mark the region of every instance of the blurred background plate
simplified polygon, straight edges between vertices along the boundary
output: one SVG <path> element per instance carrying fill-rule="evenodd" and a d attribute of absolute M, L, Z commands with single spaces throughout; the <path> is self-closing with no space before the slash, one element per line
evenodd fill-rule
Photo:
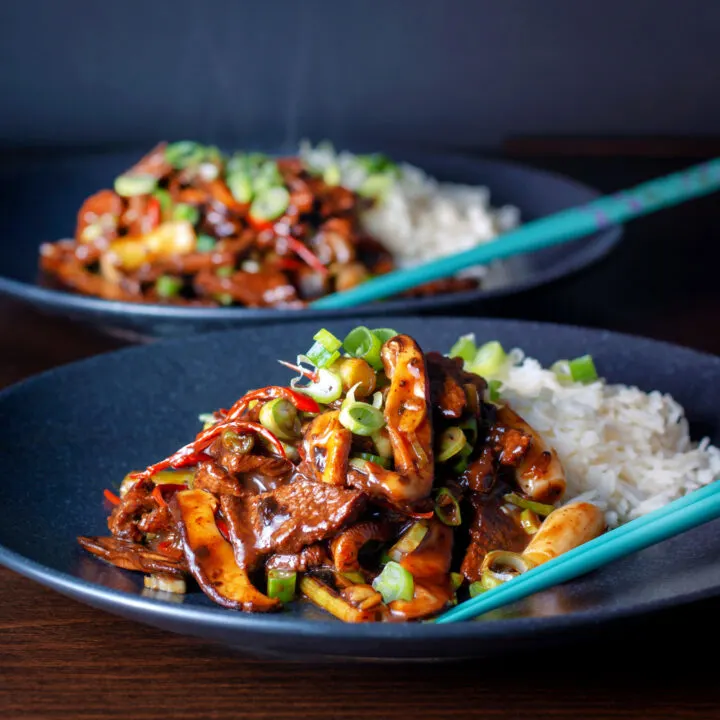
<path fill-rule="evenodd" d="M 84 603 L 151 625 L 232 645 L 250 653 L 283 656 L 395 659 L 448 659 L 522 651 L 531 659 L 549 643 L 594 632 L 613 620 L 720 594 L 720 520 L 625 558 L 600 570 L 469 623 L 451 625 L 399 624 L 345 625 L 306 603 L 295 603 L 291 611 L 270 615 L 251 615 L 219 608 L 197 589 L 173 603 L 144 596 L 141 575 L 117 569 L 80 551 L 75 536 L 108 534 L 102 489 L 116 485 L 128 470 L 144 466 L 183 445 L 199 430 L 198 413 L 229 405 L 248 389 L 288 381 L 288 372 L 275 361 L 304 349 L 319 325 L 313 322 L 259 327 L 159 343 L 105 355 L 49 372 L 0 393 L 0 413 L 7 418 L 0 441 L 0 461 L 7 479 L 0 492 L 0 563 Z M 558 358 L 593 353 L 600 374 L 610 380 L 671 393 L 686 409 L 694 440 L 707 436 L 716 444 L 720 441 L 720 358 L 657 342 L 609 332 L 546 324 L 496 320 L 388 317 L 383 323 L 417 338 L 425 350 L 447 351 L 458 335 L 474 331 L 480 340 L 499 339 L 507 349 L 518 345 L 547 365 Z M 360 321 L 371 324 L 373 319 L 330 321 L 327 328 L 341 337 Z"/>
<path fill-rule="evenodd" d="M 356 310 L 293 310 L 230 308 L 193 308 L 112 302 L 37 286 L 39 244 L 73 235 L 77 212 L 86 196 L 112 184 L 114 178 L 145 153 L 149 146 L 115 153 L 74 154 L 64 153 L 8 158 L 0 171 L 0 213 L 4 221 L 4 245 L 13 247 L 0 258 L 0 290 L 45 310 L 84 320 L 133 339 L 188 334 L 276 320 L 304 320 L 319 317 L 346 317 Z M 386 150 L 391 157 L 417 165 L 440 180 L 488 186 L 492 206 L 510 204 L 519 207 L 523 222 L 598 198 L 599 192 L 570 178 L 504 161 Z M 480 290 L 415 299 L 397 299 L 362 307 L 363 314 L 446 312 L 480 305 L 484 299 L 511 294 L 547 283 L 585 267 L 608 253 L 621 237 L 621 228 L 613 228 L 567 245 L 504 261 L 491 269 Z"/>

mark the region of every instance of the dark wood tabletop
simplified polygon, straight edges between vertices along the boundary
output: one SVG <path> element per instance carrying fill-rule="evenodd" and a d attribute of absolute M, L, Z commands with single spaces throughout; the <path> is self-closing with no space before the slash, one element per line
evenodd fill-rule
<path fill-rule="evenodd" d="M 223 647 L 139 625 L 69 600 L 9 571 L 0 568 L 0 713 L 3 718 L 193 718 L 397 719 L 490 717 L 597 718 L 720 718 L 720 691 L 715 664 L 720 598 L 591 629 L 580 638 L 564 637 L 562 643 L 534 655 L 443 664 L 323 664 L 257 659 Z M 628 228 L 624 242 L 611 256 L 590 269 L 542 289 L 480 307 L 465 308 L 465 313 L 525 318 L 602 327 L 663 339 L 720 355 L 720 291 L 717 280 L 720 221 L 716 198 L 708 198 L 640 220 Z M 120 348 L 125 343 L 63 318 L 45 316 L 7 299 L 0 299 L 0 387 L 67 362 Z M 535 157 L 532 163 L 573 175 L 605 190 L 613 190 L 683 166 L 683 159 Z M 22 482 L 21 478 L 5 478 L 2 482 Z"/>

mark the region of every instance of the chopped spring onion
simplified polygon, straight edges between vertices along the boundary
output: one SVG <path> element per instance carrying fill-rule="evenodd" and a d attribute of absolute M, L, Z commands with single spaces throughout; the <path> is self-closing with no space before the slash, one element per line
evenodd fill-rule
<path fill-rule="evenodd" d="M 287 459 L 293 462 L 298 462 L 301 458 L 298 449 L 293 445 L 280 441 L 284 451 Z"/>
<path fill-rule="evenodd" d="M 210 252 L 215 248 L 216 244 L 216 240 L 212 236 L 205 234 L 198 234 L 196 242 L 196 250 L 199 252 Z"/>
<path fill-rule="evenodd" d="M 276 436 L 282 440 L 291 440 L 296 438 L 300 433 L 300 422 L 297 416 L 297 411 L 294 405 L 284 398 L 276 398 L 264 404 L 261 409 L 259 415 L 259 420 L 262 425 L 268 429 Z"/>
<path fill-rule="evenodd" d="M 234 300 L 232 295 L 228 293 L 222 293 L 214 295 L 214 299 L 221 305 L 225 306 L 229 306 L 233 304 Z"/>
<path fill-rule="evenodd" d="M 458 427 L 449 427 L 444 430 L 440 436 L 439 452 L 437 458 L 438 462 L 445 462 L 459 453 L 467 445 L 467 439 L 463 430 Z"/>
<path fill-rule="evenodd" d="M 518 553 L 502 550 L 494 550 L 486 554 L 480 569 L 481 575 L 481 581 L 486 589 L 490 589 L 511 579 L 535 567 L 534 563 Z"/>
<path fill-rule="evenodd" d="M 218 421 L 216 418 L 214 413 L 202 413 L 198 416 L 198 420 L 205 426 L 204 429 L 217 423 Z"/>
<path fill-rule="evenodd" d="M 362 459 L 376 464 L 384 468 L 389 468 L 391 463 L 389 458 L 381 457 L 377 455 L 370 453 L 366 453 L 362 452 L 357 455 L 357 459 Z"/>
<path fill-rule="evenodd" d="M 472 363 L 477 353 L 477 349 L 474 334 L 467 334 L 459 337 L 450 350 L 449 355 L 450 358 L 459 357 L 466 363 Z"/>
<path fill-rule="evenodd" d="M 206 148 L 198 143 L 190 141 L 179 141 L 165 146 L 165 158 L 168 163 L 178 170 L 189 166 L 198 164 L 204 160 L 207 154 Z"/>
<path fill-rule="evenodd" d="M 313 340 L 319 343 L 322 347 L 330 352 L 333 352 L 339 350 L 343 342 L 326 329 L 322 328 L 313 336 Z"/>
<path fill-rule="evenodd" d="M 541 523 L 537 514 L 533 511 L 529 509 L 523 509 L 520 515 L 520 524 L 527 534 L 532 535 L 536 534 L 540 528 Z"/>
<path fill-rule="evenodd" d="M 469 458 L 472 453 L 473 449 L 470 444 L 466 444 L 457 455 L 457 460 L 453 467 L 454 473 L 461 474 L 467 469 L 469 462 Z"/>
<path fill-rule="evenodd" d="M 297 576 L 295 572 L 277 569 L 271 569 L 268 571 L 267 586 L 267 595 L 271 598 L 277 598 L 283 603 L 288 603 L 294 600 Z"/>
<path fill-rule="evenodd" d="M 497 403 L 500 399 L 500 390 L 502 387 L 502 382 L 496 379 L 492 379 L 488 381 L 487 396 L 487 400 L 492 403 Z"/>
<path fill-rule="evenodd" d="M 367 403 L 355 400 L 355 395 L 356 385 L 348 392 L 346 397 L 342 404 L 339 417 L 340 423 L 356 435 L 369 436 L 382 428 L 385 424 L 385 419 L 382 411 Z"/>
<path fill-rule="evenodd" d="M 364 436 L 369 436 L 384 426 L 385 422 L 383 414 L 380 410 L 367 403 L 357 401 L 349 402 L 345 401 L 341 409 L 339 417 L 340 423 L 354 434 Z"/>
<path fill-rule="evenodd" d="M 144 587 L 150 590 L 179 594 L 186 594 L 186 583 L 184 579 L 162 574 L 152 574 L 144 576 Z"/>
<path fill-rule="evenodd" d="M 343 345 L 347 353 L 353 357 L 362 358 L 372 367 L 377 370 L 382 369 L 383 365 L 381 360 L 380 353 L 383 343 L 380 338 L 366 327 L 360 326 L 354 329 L 347 335 L 343 341 Z"/>
<path fill-rule="evenodd" d="M 337 351 L 332 352 L 325 349 L 317 342 L 307 351 L 307 358 L 318 368 L 325 368 L 334 364 L 340 357 L 340 353 Z"/>
<path fill-rule="evenodd" d="M 585 355 L 569 361 L 569 369 L 573 381 L 588 384 L 598 380 L 598 374 L 591 355 Z"/>
<path fill-rule="evenodd" d="M 218 267 L 215 271 L 216 276 L 223 278 L 230 278 L 235 272 L 235 268 L 229 264 L 224 266 Z"/>
<path fill-rule="evenodd" d="M 200 216 L 199 210 L 193 205 L 186 203 L 177 203 L 172 210 L 172 217 L 174 220 L 185 221 L 189 222 L 191 225 L 195 225 L 198 221 Z"/>
<path fill-rule="evenodd" d="M 552 505 L 542 503 L 525 498 L 515 493 L 509 493 L 504 496 L 504 500 L 522 509 L 528 509 L 543 517 L 548 515 L 556 508 Z"/>
<path fill-rule="evenodd" d="M 393 455 L 393 449 L 389 437 L 386 432 L 381 430 L 376 432 L 371 435 L 372 440 L 379 455 L 385 458 L 391 458 Z"/>
<path fill-rule="evenodd" d="M 162 275 L 157 280 L 155 284 L 155 289 L 158 295 L 163 298 L 170 298 L 178 295 L 183 286 L 183 282 L 182 279 L 166 275 Z"/>
<path fill-rule="evenodd" d="M 439 520 L 444 524 L 451 527 L 456 527 L 460 525 L 462 521 L 461 513 L 459 503 L 454 494 L 447 487 L 441 487 L 437 492 L 434 509 Z"/>
<path fill-rule="evenodd" d="M 240 203 L 249 203 L 253 197 L 253 188 L 251 179 L 245 172 L 237 172 L 230 175 L 226 178 L 226 183 L 233 197 Z"/>
<path fill-rule="evenodd" d="M 456 590 L 460 588 L 464 581 L 464 576 L 460 573 L 455 572 L 451 572 L 450 577 L 453 590 Z"/>
<path fill-rule="evenodd" d="M 325 368 L 321 368 L 317 370 L 317 380 L 304 387 L 297 385 L 303 378 L 301 377 L 293 379 L 290 384 L 291 388 L 307 395 L 319 403 L 328 404 L 339 399 L 342 393 L 342 382 L 339 375 Z"/>
<path fill-rule="evenodd" d="M 149 194 L 155 190 L 157 184 L 157 180 L 154 176 L 146 174 L 125 174 L 116 178 L 114 185 L 115 192 L 122 197 L 130 197 Z"/>
<path fill-rule="evenodd" d="M 376 328 L 371 331 L 383 344 L 393 337 L 397 336 L 399 333 L 395 330 L 391 328 Z"/>
<path fill-rule="evenodd" d="M 250 207 L 250 215 L 254 218 L 263 221 L 269 221 L 274 220 L 283 215 L 289 206 L 290 196 L 286 188 L 277 186 L 269 188 L 255 197 Z"/>
<path fill-rule="evenodd" d="M 373 393 L 372 400 L 372 405 L 377 409 L 382 409 L 383 403 L 383 395 L 380 391 Z"/>
<path fill-rule="evenodd" d="M 486 592 L 487 588 L 484 587 L 481 581 L 477 581 L 470 584 L 468 590 L 469 590 L 469 594 L 471 598 L 475 597 L 480 594 Z"/>
<path fill-rule="evenodd" d="M 407 555 L 416 550 L 424 538 L 428 531 L 428 527 L 426 523 L 419 521 L 413 524 L 399 539 L 390 549 L 388 553 L 391 560 L 398 562 Z"/>
<path fill-rule="evenodd" d="M 373 588 L 382 595 L 383 600 L 386 604 L 398 600 L 411 601 L 414 594 L 414 580 L 412 574 L 401 565 L 393 561 L 389 561 L 384 567 L 381 573 L 375 579 L 372 584 Z"/>
<path fill-rule="evenodd" d="M 458 427 L 464 432 L 468 442 L 468 444 L 473 445 L 476 443 L 478 436 L 478 424 L 476 416 L 472 416 L 462 422 Z"/>
<path fill-rule="evenodd" d="M 250 452 L 254 445 L 254 435 L 246 434 L 241 435 L 231 430 L 225 430 L 222 434 L 221 439 L 223 446 L 230 452 L 237 454 L 246 454 Z"/>
<path fill-rule="evenodd" d="M 507 356 L 501 344 L 497 341 L 489 341 L 481 346 L 478 350 L 475 356 L 470 362 L 469 371 L 484 377 L 491 377 L 497 374 L 501 370 L 507 359 Z"/>
<path fill-rule="evenodd" d="M 323 175 L 323 180 L 327 185 L 332 186 L 336 186 L 340 185 L 341 181 L 341 173 L 340 169 L 337 164 L 333 163 L 325 168 Z"/>
<path fill-rule="evenodd" d="M 556 375 L 558 382 L 565 385 L 574 382 L 571 374 L 568 360 L 563 359 L 555 362 L 549 369 Z"/>
<path fill-rule="evenodd" d="M 157 199 L 160 205 L 163 215 L 169 215 L 172 209 L 173 203 L 172 198 L 168 190 L 161 188 L 156 188 L 151 194 Z"/>
<path fill-rule="evenodd" d="M 375 199 L 382 199 L 392 187 L 395 179 L 392 175 L 385 173 L 377 173 L 368 176 L 361 184 L 357 191 L 360 196 Z"/>

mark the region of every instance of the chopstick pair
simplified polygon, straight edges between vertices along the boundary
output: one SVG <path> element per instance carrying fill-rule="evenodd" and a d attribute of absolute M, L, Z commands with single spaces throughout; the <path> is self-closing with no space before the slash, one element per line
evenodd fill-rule
<path fill-rule="evenodd" d="M 720 188 L 720 157 L 712 160 L 601 198 L 590 203 L 556 213 L 525 224 L 493 241 L 460 253 L 436 259 L 414 267 L 391 272 L 346 291 L 328 295 L 311 303 L 310 307 L 320 309 L 348 308 L 390 296 L 429 282 L 450 277 L 467 268 L 516 255 L 535 251 L 587 236 L 606 228 L 715 191 Z"/>
<path fill-rule="evenodd" d="M 580 576 L 620 558 L 720 517 L 720 483 L 716 480 L 703 488 L 693 491 L 661 508 L 629 522 L 523 574 L 500 586 L 462 603 L 435 619 L 435 623 L 447 623 L 468 620 Z"/>

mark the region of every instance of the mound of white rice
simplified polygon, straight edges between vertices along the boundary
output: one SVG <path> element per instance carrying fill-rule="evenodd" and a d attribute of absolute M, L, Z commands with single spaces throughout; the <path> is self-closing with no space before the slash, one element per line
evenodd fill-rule
<path fill-rule="evenodd" d="M 405 267 L 429 261 L 445 255 L 456 253 L 493 240 L 500 234 L 517 226 L 520 221 L 519 210 L 514 206 L 490 207 L 490 190 L 483 186 L 473 186 L 439 182 L 417 167 L 407 164 L 401 164 L 395 167 L 394 177 L 373 208 L 363 214 L 362 223 L 367 232 L 382 242 L 393 255 L 397 266 Z M 358 191 L 369 175 L 358 156 L 346 151 L 336 153 L 331 144 L 323 143 L 313 148 L 308 142 L 302 142 L 298 153 L 309 166 L 322 173 L 331 166 L 338 169 L 341 185 Z M 473 268 L 473 275 L 483 274 L 481 270 Z"/>
<path fill-rule="evenodd" d="M 554 372 L 544 369 L 536 360 L 524 356 L 520 349 L 510 352 L 510 363 L 503 373 L 501 395 L 557 451 L 565 470 L 568 485 L 566 499 L 589 500 L 605 510 L 608 524 L 613 526 L 653 510 L 720 477 L 720 450 L 705 439 L 698 444 L 692 443 L 683 408 L 669 395 L 658 392 L 646 393 L 635 387 L 608 384 L 601 380 L 588 384 L 559 382 Z"/>

